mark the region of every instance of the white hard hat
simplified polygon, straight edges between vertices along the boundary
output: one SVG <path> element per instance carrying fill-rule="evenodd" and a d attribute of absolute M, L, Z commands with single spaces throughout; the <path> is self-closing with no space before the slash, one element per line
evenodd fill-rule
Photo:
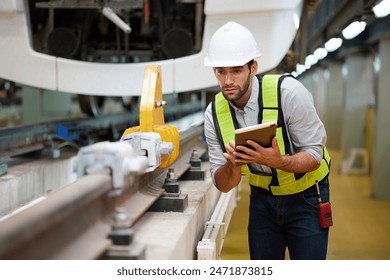
<path fill-rule="evenodd" d="M 250 31 L 245 27 L 235 22 L 230 21 L 218 29 L 211 38 L 209 45 L 208 51 L 204 60 L 204 65 L 214 67 L 228 67 L 241 66 L 252 60 L 261 56 L 260 50 L 259 50 L 255 39 Z"/>

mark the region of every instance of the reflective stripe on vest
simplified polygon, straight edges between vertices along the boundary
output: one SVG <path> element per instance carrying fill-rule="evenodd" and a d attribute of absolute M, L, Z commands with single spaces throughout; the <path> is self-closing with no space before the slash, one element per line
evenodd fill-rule
<path fill-rule="evenodd" d="M 326 147 L 324 147 L 324 155 L 320 167 L 314 171 L 302 174 L 296 174 L 283 171 L 278 169 L 274 170 L 274 175 L 259 175 L 251 173 L 247 165 L 242 165 L 241 170 L 242 174 L 250 174 L 249 181 L 250 185 L 263 188 L 270 191 L 275 195 L 287 195 L 301 192 L 310 187 L 315 185 L 316 181 L 321 181 L 329 175 L 330 157 Z M 262 89 L 260 90 L 262 96 L 263 108 L 260 108 L 262 119 L 261 123 L 278 120 L 277 138 L 280 151 L 282 155 L 289 154 L 290 149 L 283 117 L 280 106 L 280 91 L 281 75 L 264 75 L 262 82 Z M 220 92 L 216 96 L 213 102 L 213 110 L 214 118 L 217 122 L 215 126 L 217 133 L 223 139 L 219 139 L 220 143 L 226 145 L 230 140 L 234 140 L 234 132 L 235 128 L 231 110 L 229 104 Z M 222 147 L 223 151 L 226 148 Z"/>
<path fill-rule="evenodd" d="M 222 136 L 222 144 L 227 145 L 230 140 L 235 140 L 235 129 L 233 119 L 230 110 L 230 106 L 220 91 L 215 97 L 213 107 L 214 120 L 218 121 L 214 125 L 217 131 L 221 132 L 216 134 Z M 241 168 L 241 174 L 251 174 L 247 165 L 243 165 Z M 221 148 L 225 151 L 225 147 Z M 221 144 L 221 140 L 219 138 L 220 142 Z"/>

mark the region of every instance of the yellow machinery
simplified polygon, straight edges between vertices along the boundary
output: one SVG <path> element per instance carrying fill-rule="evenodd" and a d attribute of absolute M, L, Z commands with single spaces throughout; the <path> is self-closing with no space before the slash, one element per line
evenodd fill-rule
<path fill-rule="evenodd" d="M 161 162 L 160 167 L 165 168 L 171 165 L 175 161 L 179 154 L 180 136 L 177 127 L 165 124 L 163 107 L 167 105 L 165 101 L 162 98 L 162 78 L 161 67 L 156 65 L 151 66 L 146 66 L 144 74 L 144 78 L 140 106 L 140 125 L 126 129 L 122 136 L 122 138 L 130 134 L 137 132 L 155 132 L 161 135 L 162 141 L 172 143 L 174 148 L 172 152 L 168 155 L 164 155 Z"/>

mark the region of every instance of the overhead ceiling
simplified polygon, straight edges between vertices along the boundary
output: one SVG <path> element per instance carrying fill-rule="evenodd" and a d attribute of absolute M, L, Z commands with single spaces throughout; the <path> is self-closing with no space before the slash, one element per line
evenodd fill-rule
<path fill-rule="evenodd" d="M 342 29 L 355 20 L 364 20 L 368 23 L 365 31 L 355 38 L 351 40 L 344 40 L 343 46 L 338 52 L 332 55 L 340 57 L 349 47 L 363 47 L 375 45 L 381 37 L 386 36 L 390 33 L 390 21 L 389 16 L 381 19 L 376 19 L 372 11 L 372 7 L 382 0 L 305 0 L 301 23 L 299 30 L 292 46 L 292 50 L 295 54 L 299 63 L 303 63 L 307 55 L 312 54 L 315 49 L 319 47 L 323 47 L 325 42 L 334 37 L 340 37 Z"/>

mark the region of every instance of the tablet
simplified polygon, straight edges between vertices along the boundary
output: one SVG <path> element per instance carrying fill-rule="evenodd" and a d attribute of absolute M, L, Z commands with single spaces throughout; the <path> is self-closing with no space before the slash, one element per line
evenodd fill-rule
<path fill-rule="evenodd" d="M 277 125 L 276 121 L 271 121 L 273 122 L 269 122 L 251 126 L 237 129 L 235 131 L 235 142 L 236 146 L 241 145 L 248 146 L 245 140 L 252 140 L 264 147 L 271 147 L 273 138 L 276 134 Z"/>

